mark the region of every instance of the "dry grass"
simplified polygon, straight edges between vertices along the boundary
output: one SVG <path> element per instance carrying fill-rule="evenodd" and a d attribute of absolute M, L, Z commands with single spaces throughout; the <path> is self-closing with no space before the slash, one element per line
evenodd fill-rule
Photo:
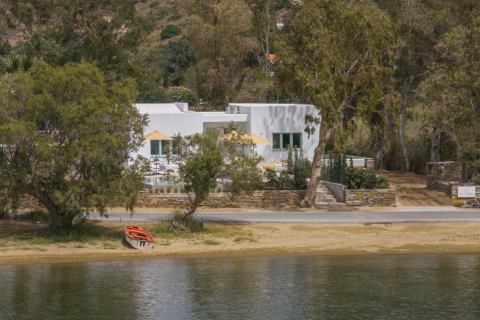
<path fill-rule="evenodd" d="M 397 204 L 401 206 L 429 206 L 448 205 L 452 205 L 452 201 L 450 197 L 438 191 L 426 189 L 426 180 L 425 176 L 419 175 L 412 173 L 381 171 L 381 174 L 386 176 L 390 182 L 390 187 L 397 189 Z"/>

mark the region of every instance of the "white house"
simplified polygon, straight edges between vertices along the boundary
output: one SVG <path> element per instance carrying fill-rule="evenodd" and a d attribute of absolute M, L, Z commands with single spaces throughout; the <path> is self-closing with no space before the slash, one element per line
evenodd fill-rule
<path fill-rule="evenodd" d="M 287 159 L 289 145 L 302 151 L 304 157 L 311 160 L 314 154 L 314 150 L 318 143 L 318 133 L 319 127 L 317 126 L 315 134 L 309 136 L 305 131 L 305 118 L 308 113 L 318 116 L 318 111 L 313 105 L 295 104 L 280 104 L 230 103 L 225 112 L 198 112 L 190 111 L 187 103 L 174 103 L 158 104 L 135 104 L 141 114 L 148 114 L 149 122 L 145 130 L 145 135 L 157 131 L 171 137 L 178 135 L 187 136 L 197 133 L 201 134 L 210 130 L 218 130 L 222 132 L 233 125 L 240 131 L 252 135 L 258 135 L 271 143 L 264 145 L 257 145 L 255 151 L 264 158 L 264 163 L 271 163 Z M 138 154 L 148 158 L 161 156 L 172 150 L 172 141 L 151 139 L 147 139 L 143 147 L 139 150 Z"/>

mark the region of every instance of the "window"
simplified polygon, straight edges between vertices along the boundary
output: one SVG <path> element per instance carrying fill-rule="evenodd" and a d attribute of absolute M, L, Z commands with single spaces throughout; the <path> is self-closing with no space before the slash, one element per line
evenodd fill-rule
<path fill-rule="evenodd" d="M 302 133 L 274 133 L 273 136 L 273 149 L 276 150 L 286 150 L 291 146 L 296 149 L 300 149 L 302 145 Z"/>
<path fill-rule="evenodd" d="M 282 149 L 287 149 L 292 145 L 291 140 L 291 134 L 289 133 L 283 133 L 282 136 Z"/>
<path fill-rule="evenodd" d="M 273 149 L 281 149 L 280 136 L 280 134 L 276 133 L 274 133 L 273 136 Z"/>
<path fill-rule="evenodd" d="M 151 140 L 151 155 L 160 155 L 160 140 Z"/>
<path fill-rule="evenodd" d="M 302 135 L 301 133 L 293 133 L 292 136 L 292 144 L 293 148 L 300 149 L 302 145 L 301 143 L 301 139 Z"/>
<path fill-rule="evenodd" d="M 180 140 L 177 139 L 172 141 L 155 140 L 151 140 L 151 155 L 154 156 L 166 156 L 171 154 L 172 155 L 179 155 L 181 152 L 181 144 Z"/>

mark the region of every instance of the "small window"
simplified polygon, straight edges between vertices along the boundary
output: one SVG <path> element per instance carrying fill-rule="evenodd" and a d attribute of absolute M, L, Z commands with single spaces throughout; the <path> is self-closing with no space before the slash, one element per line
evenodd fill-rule
<path fill-rule="evenodd" d="M 273 136 L 273 149 L 277 150 L 281 149 L 280 136 L 280 134 L 278 133 L 274 133 Z"/>
<path fill-rule="evenodd" d="M 151 155 L 160 155 L 160 141 L 158 140 L 151 140 Z"/>
<path fill-rule="evenodd" d="M 300 149 L 301 147 L 301 140 L 302 134 L 300 133 L 293 133 L 292 136 L 292 140 L 293 140 L 292 144 L 293 148 Z"/>

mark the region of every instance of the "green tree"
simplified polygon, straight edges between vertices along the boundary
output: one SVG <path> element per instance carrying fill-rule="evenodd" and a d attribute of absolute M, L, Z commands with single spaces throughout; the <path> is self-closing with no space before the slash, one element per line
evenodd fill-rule
<path fill-rule="evenodd" d="M 256 45 L 255 39 L 252 34 L 251 13 L 245 1 L 231 0 L 189 0 L 186 5 L 189 15 L 189 26 L 186 31 L 186 35 L 192 45 L 191 49 L 195 56 L 197 63 L 189 72 L 189 81 L 193 84 L 189 87 L 195 88 L 199 97 L 214 106 L 219 106 L 234 98 L 243 85 L 249 73 L 249 67 L 248 63 L 249 57 Z"/>
<path fill-rule="evenodd" d="M 124 80 L 108 86 L 100 69 L 90 64 L 68 64 L 63 67 L 53 67 L 43 64 L 38 65 L 29 73 L 19 72 L 0 77 L 0 147 L 0 203 L 6 206 L 19 195 L 27 194 L 39 201 L 49 212 L 50 226 L 55 229 L 70 230 L 77 219 L 93 208 L 103 212 L 108 205 L 114 204 L 120 199 L 125 200 L 127 206 L 132 210 L 136 195 L 142 186 L 142 164 L 140 160 L 127 167 L 127 163 L 131 162 L 129 155 L 138 149 L 143 141 L 143 130 L 146 120 L 133 106 L 136 93 L 131 80 Z"/>
<path fill-rule="evenodd" d="M 473 13 L 464 25 L 457 26 L 447 33 L 436 46 L 437 59 L 431 66 L 427 77 L 422 83 L 419 94 L 422 99 L 421 103 L 432 126 L 438 129 L 438 135 L 443 134 L 445 140 L 436 142 L 438 146 L 444 146 L 449 142 L 453 144 L 455 151 L 455 159 L 464 162 L 466 179 L 480 180 L 480 129 L 480 73 L 480 17 Z M 435 150 L 437 154 L 432 153 L 432 157 L 439 159 L 439 150 Z"/>
<path fill-rule="evenodd" d="M 185 215 L 184 219 L 195 213 L 199 205 L 208 198 L 209 194 L 217 187 L 217 176 L 221 171 L 224 163 L 220 148 L 218 147 L 215 135 L 209 134 L 207 135 L 195 135 L 188 138 L 186 154 L 187 158 L 184 164 L 180 166 L 181 179 L 186 183 L 186 191 L 189 196 L 190 205 Z"/>
<path fill-rule="evenodd" d="M 137 48 L 143 34 L 143 19 L 137 14 L 134 1 L 126 0 L 71 1 L 59 0 L 7 0 L 5 5 L 9 12 L 8 18 L 15 27 L 18 38 L 23 40 L 17 44 L 18 50 L 29 57 L 59 66 L 71 62 L 79 62 L 83 60 L 94 63 L 103 70 L 108 81 L 113 81 L 124 75 L 131 75 L 139 70 Z"/>
<path fill-rule="evenodd" d="M 391 83 L 391 49 L 394 41 L 391 22 L 388 16 L 373 3 L 369 1 L 353 1 L 330 0 L 318 2 L 306 2 L 295 14 L 286 26 L 285 37 L 279 52 L 278 69 L 279 87 L 293 100 L 301 100 L 315 104 L 321 112 L 321 119 L 313 115 L 307 119 L 311 123 L 320 123 L 319 144 L 315 150 L 310 181 L 305 203 L 312 204 L 315 197 L 316 187 L 320 181 L 323 155 L 327 141 L 340 142 L 352 116 L 358 113 L 369 113 L 371 108 L 384 100 L 387 95 L 386 84 Z"/>

